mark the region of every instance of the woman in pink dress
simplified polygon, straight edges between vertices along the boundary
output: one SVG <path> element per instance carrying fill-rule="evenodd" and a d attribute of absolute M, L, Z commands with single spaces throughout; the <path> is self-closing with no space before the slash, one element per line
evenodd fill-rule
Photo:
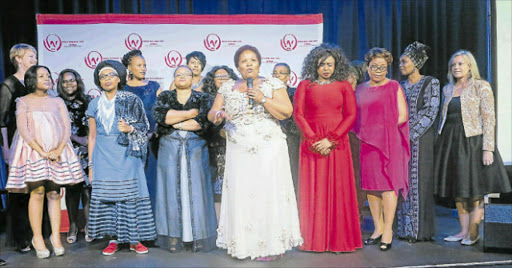
<path fill-rule="evenodd" d="M 408 192 L 408 161 L 410 156 L 409 149 L 409 136 L 407 106 L 403 91 L 397 81 L 386 78 L 388 66 L 392 63 L 392 55 L 384 48 L 372 48 L 365 56 L 365 61 L 370 79 L 371 80 L 358 86 L 355 93 L 357 102 L 357 117 L 353 130 L 361 141 L 360 154 L 361 188 L 367 191 L 367 196 L 375 228 L 374 233 L 364 243 L 368 245 L 376 244 L 380 241 L 380 250 L 385 251 L 391 249 L 392 237 L 392 228 L 399 194 L 405 198 Z"/>
<path fill-rule="evenodd" d="M 64 255 L 64 249 L 61 243 L 59 230 L 61 221 L 60 194 L 60 187 L 65 185 L 74 184 L 84 181 L 85 175 L 70 141 L 70 121 L 67 109 L 62 99 L 55 97 L 50 97 L 47 92 L 53 85 L 50 71 L 46 66 L 34 65 L 27 70 L 24 81 L 29 94 L 18 99 L 16 115 L 18 132 L 14 136 L 11 148 L 11 165 L 6 190 L 17 193 L 30 193 L 29 210 L 29 219 L 33 233 L 32 244 L 35 249 L 38 258 L 49 258 L 50 251 L 46 248 L 42 234 L 42 223 L 43 205 L 45 193 L 48 199 L 48 208 L 52 232 L 50 240 L 56 256 Z"/>
<path fill-rule="evenodd" d="M 307 251 L 323 252 L 328 251 L 336 253 L 354 251 L 362 246 L 362 242 L 353 168 L 348 133 L 353 124 L 356 117 L 356 105 L 353 88 L 346 80 L 349 75 L 349 68 L 348 61 L 339 47 L 328 44 L 322 44 L 311 51 L 304 61 L 302 76 L 304 80 L 299 85 L 295 94 L 295 104 L 294 117 L 302 135 L 299 163 L 299 210 L 301 233 L 305 241 L 300 248 Z"/>

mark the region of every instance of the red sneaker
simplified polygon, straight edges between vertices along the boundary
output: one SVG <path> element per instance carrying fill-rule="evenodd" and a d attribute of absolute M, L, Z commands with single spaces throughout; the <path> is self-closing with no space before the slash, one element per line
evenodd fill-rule
<path fill-rule="evenodd" d="M 131 251 L 135 251 L 138 254 L 144 254 L 148 253 L 148 248 L 143 245 L 143 244 L 139 242 L 137 245 L 130 245 L 130 249 Z"/>
<path fill-rule="evenodd" d="M 108 256 L 112 255 L 116 252 L 118 251 L 118 246 L 116 242 L 110 241 L 108 246 L 103 250 L 102 254 Z"/>

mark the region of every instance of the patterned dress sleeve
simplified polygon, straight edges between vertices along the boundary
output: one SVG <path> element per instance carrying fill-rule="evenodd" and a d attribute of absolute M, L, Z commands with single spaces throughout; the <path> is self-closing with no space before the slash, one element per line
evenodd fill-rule
<path fill-rule="evenodd" d="M 480 103 L 479 107 L 482 120 L 483 142 L 483 150 L 493 152 L 495 147 L 495 142 L 494 138 L 495 134 L 495 126 L 496 122 L 495 118 L 494 99 L 493 93 L 491 87 L 489 83 L 484 80 L 478 92 L 480 96 Z"/>
<path fill-rule="evenodd" d="M 194 119 L 200 126 L 202 130 L 202 132 L 206 131 L 210 126 L 211 124 L 207 117 L 208 114 L 213 104 L 213 97 L 207 93 L 201 93 L 200 101 L 200 105 L 199 109 L 198 114 Z"/>
<path fill-rule="evenodd" d="M 27 144 L 31 142 L 35 139 L 29 128 L 28 124 L 28 120 L 27 113 L 29 112 L 29 108 L 23 100 L 19 99 L 17 100 L 16 111 L 16 120 L 18 132 Z"/>
<path fill-rule="evenodd" d="M 154 118 L 155 122 L 162 126 L 167 125 L 165 122 L 166 117 L 167 113 L 171 108 L 170 103 L 171 95 L 171 91 L 163 91 L 157 98 L 152 110 L 153 120 Z"/>
<path fill-rule="evenodd" d="M 62 124 L 64 128 L 63 131 L 63 135 L 61 143 L 66 143 L 70 140 L 71 130 L 71 124 L 68 111 L 66 106 L 64 102 L 61 98 L 55 98 L 55 99 L 57 103 L 61 120 L 62 120 Z"/>
<path fill-rule="evenodd" d="M 424 106 L 419 109 L 417 113 L 411 116 L 409 120 L 410 130 L 410 137 L 411 141 L 417 141 L 432 125 L 435 121 L 439 111 L 440 97 L 440 85 L 439 80 L 433 78 L 428 85 L 426 85 L 425 89 L 423 94 Z"/>
<path fill-rule="evenodd" d="M 350 130 L 356 119 L 357 109 L 356 101 L 354 92 L 348 82 L 343 82 L 342 92 L 343 94 L 343 119 L 334 131 L 328 132 L 327 137 L 334 147 L 338 146 L 341 143 L 342 139 L 348 132 Z"/>

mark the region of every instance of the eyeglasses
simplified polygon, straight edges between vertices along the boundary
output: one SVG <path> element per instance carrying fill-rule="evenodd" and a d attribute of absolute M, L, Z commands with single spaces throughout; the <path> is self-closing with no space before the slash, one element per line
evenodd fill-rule
<path fill-rule="evenodd" d="M 116 73 L 112 72 L 110 73 L 104 74 L 99 76 L 99 79 L 100 81 L 105 80 L 108 78 L 110 79 L 111 78 L 119 76 Z"/>
<path fill-rule="evenodd" d="M 216 75 L 215 74 L 214 79 L 225 80 L 229 80 L 230 78 L 230 76 L 228 75 Z"/>
<path fill-rule="evenodd" d="M 384 65 L 379 67 L 380 66 L 374 65 L 373 65 L 369 67 L 371 71 L 376 72 L 383 72 L 387 71 L 387 66 L 388 68 L 387 64 L 385 67 Z"/>
<path fill-rule="evenodd" d="M 76 79 L 72 79 L 68 80 L 62 80 L 62 84 L 71 84 L 76 82 Z M 100 79 L 101 81 L 101 78 Z"/>
<path fill-rule="evenodd" d="M 188 72 L 186 73 L 177 73 L 176 72 L 175 77 L 183 77 L 181 76 L 186 77 L 192 77 L 193 75 L 192 73 Z"/>
<path fill-rule="evenodd" d="M 289 75 L 290 73 L 275 72 L 273 72 L 272 74 L 273 76 L 284 75 L 282 76 L 286 75 Z"/>

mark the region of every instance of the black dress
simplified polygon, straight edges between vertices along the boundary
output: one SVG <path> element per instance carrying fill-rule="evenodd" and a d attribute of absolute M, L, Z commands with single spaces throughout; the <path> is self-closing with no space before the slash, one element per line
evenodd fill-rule
<path fill-rule="evenodd" d="M 7 246 L 13 246 L 22 249 L 30 245 L 32 233 L 28 216 L 28 210 L 29 194 L 8 193 L 7 218 L 7 223 L 6 228 L 7 238 L 6 242 Z M 7 128 L 8 138 L 8 144 L 10 145 L 16 129 L 16 118 L 15 114 L 16 106 L 16 99 L 24 96 L 28 94 L 28 92 L 24 85 L 13 75 L 10 75 L 0 86 L 0 128 Z M 0 139 L 3 145 L 2 137 L 0 134 Z"/>
<path fill-rule="evenodd" d="M 396 235 L 400 238 L 407 239 L 412 242 L 419 241 L 426 241 L 431 240 L 435 233 L 435 205 L 433 192 L 434 186 L 433 175 L 434 177 L 434 147 L 436 135 L 436 127 L 439 116 L 440 94 L 440 84 L 438 80 L 432 77 L 424 76 L 415 84 L 411 84 L 406 80 L 402 81 L 401 85 L 404 90 L 408 105 L 409 115 L 410 145 L 411 157 L 409 163 L 409 193 L 407 199 L 400 203 L 397 210 L 397 226 Z"/>
<path fill-rule="evenodd" d="M 470 137 L 465 136 L 461 110 L 461 102 L 460 97 L 453 97 L 448 106 L 447 116 L 444 127 L 436 142 L 435 150 L 435 186 L 434 193 L 440 197 L 452 199 L 457 198 L 482 199 L 484 195 L 491 193 L 506 193 L 512 190 L 503 162 L 499 153 L 496 148 L 493 154 L 494 160 L 491 165 L 484 166 L 482 161 L 483 157 L 483 136 L 479 135 Z"/>

